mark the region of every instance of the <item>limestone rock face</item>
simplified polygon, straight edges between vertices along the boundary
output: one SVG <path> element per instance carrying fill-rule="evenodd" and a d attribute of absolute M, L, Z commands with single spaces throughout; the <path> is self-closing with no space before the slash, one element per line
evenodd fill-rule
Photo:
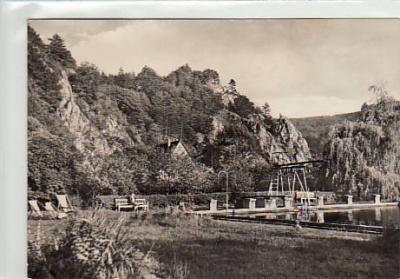
<path fill-rule="evenodd" d="M 58 108 L 58 114 L 63 122 L 75 137 L 73 141 L 75 146 L 79 151 L 84 152 L 92 149 L 92 153 L 97 153 L 97 155 L 103 155 L 110 154 L 112 151 L 107 142 L 103 137 L 99 130 L 94 127 L 91 122 L 82 112 L 80 108 L 76 103 L 66 72 L 62 70 L 62 77 L 60 81 L 61 88 L 59 92 L 62 98 Z M 88 148 L 90 144 L 94 148 Z"/>
<path fill-rule="evenodd" d="M 261 127 L 258 136 L 261 148 L 270 156 L 270 161 L 274 163 L 281 164 L 294 162 L 298 162 L 310 160 L 312 157 L 306 141 L 301 134 L 287 118 L 281 119 L 277 128 L 278 132 L 274 135 L 267 131 L 265 127 Z"/>
<path fill-rule="evenodd" d="M 106 127 L 100 130 L 86 114 L 77 103 L 74 93 L 68 80 L 68 76 L 66 72 L 62 70 L 62 76 L 60 80 L 60 84 L 61 88 L 59 93 L 62 98 L 57 110 L 60 118 L 73 136 L 74 135 L 73 143 L 77 149 L 83 153 L 93 156 L 109 155 L 119 148 L 117 144 L 110 145 L 107 139 L 112 138 L 121 140 L 129 145 L 133 145 L 133 141 L 126 132 L 112 115 L 106 117 L 103 126 Z M 91 109 L 84 101 L 80 100 L 80 105 Z"/>
<path fill-rule="evenodd" d="M 220 83 L 219 79 L 209 79 L 206 83 L 206 84 L 210 90 L 211 89 L 214 93 L 219 94 L 220 94 L 224 92 L 224 88 L 223 87 Z"/>
<path fill-rule="evenodd" d="M 222 100 L 223 104 L 227 107 L 231 104 L 233 104 L 235 99 L 238 96 L 232 93 L 226 92 L 225 92 L 220 96 L 222 96 Z"/>
<path fill-rule="evenodd" d="M 221 116 L 217 115 L 218 116 L 214 116 L 212 122 L 212 129 L 208 136 L 211 143 L 215 141 L 218 134 L 224 130 L 224 126 L 223 119 Z"/>
<path fill-rule="evenodd" d="M 285 160 L 286 163 L 291 162 L 297 162 L 306 161 L 312 158 L 307 142 L 303 137 L 299 130 L 293 125 L 291 121 L 286 118 L 282 117 L 278 121 L 278 131 L 275 138 L 277 143 L 281 150 L 285 150 L 287 152 Z M 278 148 L 275 152 L 281 152 Z"/>
<path fill-rule="evenodd" d="M 262 152 L 271 165 L 275 163 L 279 164 L 306 161 L 312 158 L 307 142 L 303 137 L 299 130 L 286 118 L 282 117 L 280 119 L 276 120 L 277 124 L 273 133 L 263 124 L 248 128 L 244 124 L 249 122 L 236 114 L 228 111 L 221 111 L 219 114 L 213 117 L 212 125 L 212 129 L 208 136 L 209 142 L 215 142 L 219 134 L 223 133 L 227 127 L 233 123 L 239 129 L 248 130 L 257 141 Z"/>

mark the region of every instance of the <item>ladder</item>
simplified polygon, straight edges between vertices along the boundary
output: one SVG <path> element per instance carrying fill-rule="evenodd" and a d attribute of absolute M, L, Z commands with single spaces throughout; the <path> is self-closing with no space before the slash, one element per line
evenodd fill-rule
<path fill-rule="evenodd" d="M 279 189 L 280 179 L 282 174 L 280 170 L 278 172 L 271 175 L 270 185 L 269 188 L 268 195 L 277 195 L 279 193 Z"/>

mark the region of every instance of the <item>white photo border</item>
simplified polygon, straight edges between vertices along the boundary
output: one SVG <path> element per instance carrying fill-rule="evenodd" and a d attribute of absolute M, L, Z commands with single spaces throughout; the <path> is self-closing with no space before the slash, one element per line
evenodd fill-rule
<path fill-rule="evenodd" d="M 399 18 L 400 12 L 400 1 L 214 1 L 99 1 L 77 2 L 48 1 L 38 2 L 16 2 L 0 2 L 0 139 L 0 278 L 27 278 L 27 128 L 27 23 L 29 19 L 258 19 L 301 18 Z"/>

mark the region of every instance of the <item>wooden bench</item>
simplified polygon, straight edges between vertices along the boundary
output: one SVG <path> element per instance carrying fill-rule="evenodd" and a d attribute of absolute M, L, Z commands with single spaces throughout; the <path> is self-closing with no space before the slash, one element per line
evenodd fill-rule
<path fill-rule="evenodd" d="M 141 204 L 139 205 L 135 205 L 134 208 L 135 211 L 141 209 L 145 211 L 148 211 L 149 207 L 148 204 Z"/>
<path fill-rule="evenodd" d="M 116 198 L 114 201 L 114 206 L 117 211 L 121 211 L 121 209 L 133 209 L 134 207 L 134 205 L 129 202 L 129 199 L 125 198 Z"/>
<path fill-rule="evenodd" d="M 114 201 L 114 207 L 116 210 L 120 212 L 122 208 L 123 209 L 131 209 L 136 211 L 137 210 L 141 209 L 145 211 L 148 211 L 149 207 L 148 204 L 145 199 L 135 199 L 134 202 L 131 202 L 130 199 L 126 198 L 116 198 Z"/>
<path fill-rule="evenodd" d="M 144 199 L 135 198 L 133 202 L 134 204 L 138 205 L 142 205 L 146 204 L 146 200 Z"/>
<path fill-rule="evenodd" d="M 132 194 L 131 197 L 131 202 L 134 206 L 134 209 L 135 211 L 141 209 L 145 211 L 148 211 L 149 207 L 148 202 L 143 198 L 136 198 L 134 194 Z"/>

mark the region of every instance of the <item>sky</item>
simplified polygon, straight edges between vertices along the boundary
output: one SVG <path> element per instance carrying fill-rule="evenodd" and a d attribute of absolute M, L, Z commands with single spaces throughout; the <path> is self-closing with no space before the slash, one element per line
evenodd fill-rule
<path fill-rule="evenodd" d="M 236 81 L 238 91 L 259 106 L 267 102 L 271 108 L 273 116 L 283 115 L 291 118 L 337 114 L 358 111 L 364 102 L 372 102 L 374 95 L 367 89 L 372 85 L 382 85 L 394 97 L 399 98 L 400 86 L 400 21 L 396 19 L 272 19 L 268 20 L 38 20 L 30 21 L 30 26 L 35 29 L 46 43 L 53 34 L 58 33 L 65 41 L 66 45 L 78 63 L 87 61 L 93 63 L 106 73 L 117 73 L 121 67 L 127 72 L 139 73 L 144 66 L 152 67 L 159 75 L 164 76 L 187 63 L 193 70 L 213 69 L 218 72 L 222 83 L 227 84 L 231 78 Z"/>

